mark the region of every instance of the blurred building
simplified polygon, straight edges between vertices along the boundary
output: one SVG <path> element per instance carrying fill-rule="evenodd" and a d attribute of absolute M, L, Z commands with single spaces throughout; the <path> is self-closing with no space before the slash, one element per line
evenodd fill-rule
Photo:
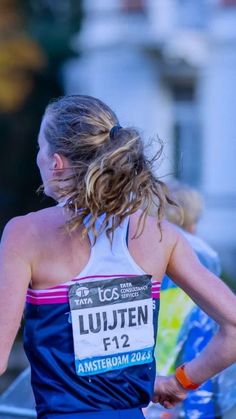
<path fill-rule="evenodd" d="M 145 139 L 158 134 L 165 142 L 165 154 L 159 172 L 163 175 L 173 174 L 188 183 L 199 188 L 206 198 L 207 210 L 200 228 L 200 234 L 205 238 L 219 251 L 227 272 L 234 275 L 234 260 L 236 256 L 236 189 L 235 185 L 236 173 L 236 126 L 234 122 L 236 105 L 236 0 L 96 0 L 83 0 L 84 18 L 81 32 L 73 39 L 73 47 L 80 52 L 80 58 L 68 61 L 63 70 L 65 88 L 68 93 L 90 94 L 101 98 L 113 107 L 120 117 L 121 123 L 135 125 L 141 128 Z"/>

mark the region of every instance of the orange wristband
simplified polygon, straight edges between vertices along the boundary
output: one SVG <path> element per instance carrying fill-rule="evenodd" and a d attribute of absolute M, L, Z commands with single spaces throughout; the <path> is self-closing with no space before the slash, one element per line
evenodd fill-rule
<path fill-rule="evenodd" d="M 185 363 L 177 368 L 175 372 L 175 376 L 177 380 L 181 385 L 184 389 L 190 390 L 194 390 L 200 387 L 200 384 L 197 384 L 192 381 L 186 374 L 185 369 Z"/>

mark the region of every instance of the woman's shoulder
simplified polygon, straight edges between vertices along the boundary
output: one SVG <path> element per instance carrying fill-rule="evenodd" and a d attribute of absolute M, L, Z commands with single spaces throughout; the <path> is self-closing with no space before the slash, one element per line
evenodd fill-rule
<path fill-rule="evenodd" d="M 178 239 L 183 236 L 181 233 L 180 229 L 173 224 L 168 221 L 164 218 L 162 220 L 158 220 L 158 218 L 153 216 L 147 215 L 144 225 L 143 232 L 146 235 L 155 237 L 155 240 L 166 241 L 170 242 L 175 244 Z M 138 210 L 138 211 L 134 213 L 131 217 L 132 222 L 134 227 L 138 228 L 139 220 L 141 220 L 140 228 L 142 228 L 142 218 L 140 218 L 143 214 L 142 210 Z"/>
<path fill-rule="evenodd" d="M 172 224 L 165 220 L 159 220 L 155 217 L 147 216 L 145 222 L 144 227 L 142 232 L 142 225 L 137 232 L 138 224 L 140 220 L 141 211 L 131 215 L 130 221 L 131 221 L 130 225 L 131 229 L 130 234 L 131 239 L 129 242 L 129 249 L 132 255 L 145 272 L 149 272 L 155 277 L 161 279 L 165 272 L 173 251 L 178 240 L 178 233 Z M 136 230 L 138 235 L 135 236 Z M 131 238 L 137 238 L 134 240 Z"/>
<path fill-rule="evenodd" d="M 5 227 L 5 229 L 18 229 L 26 227 L 30 228 L 35 227 L 37 227 L 37 224 L 41 222 L 40 221 L 46 217 L 50 216 L 55 210 L 56 206 L 52 206 L 52 207 L 45 208 L 40 210 L 30 212 L 26 214 L 13 217 L 13 218 L 8 221 Z"/>
<path fill-rule="evenodd" d="M 50 222 L 53 212 L 55 215 L 55 207 L 51 207 L 33 212 L 23 215 L 17 216 L 9 220 L 6 225 L 4 229 L 1 241 L 4 243 L 5 241 L 14 243 L 19 248 L 25 248 L 26 246 L 30 246 L 37 236 L 42 230 L 43 224 L 45 227 L 45 222 Z"/>

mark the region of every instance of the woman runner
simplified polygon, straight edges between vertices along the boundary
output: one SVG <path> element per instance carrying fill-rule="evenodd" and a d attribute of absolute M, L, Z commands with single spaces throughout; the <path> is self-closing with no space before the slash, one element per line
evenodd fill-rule
<path fill-rule="evenodd" d="M 165 204 L 168 200 L 164 186 L 153 174 L 151 164 L 145 157 L 139 133 L 134 129 L 121 127 L 115 113 L 99 99 L 76 95 L 63 97 L 49 104 L 43 117 L 38 138 L 39 149 L 37 160 L 45 193 L 57 202 L 55 206 L 12 219 L 7 225 L 2 238 L 0 258 L 0 373 L 5 372 L 10 351 L 25 307 L 24 345 L 31 367 L 32 382 L 38 418 L 49 419 L 74 419 L 78 417 L 92 419 L 143 418 L 142 409 L 151 399 L 169 409 L 186 397 L 187 392 L 197 388 L 205 381 L 236 361 L 236 298 L 223 282 L 202 266 L 182 234 L 163 218 Z M 157 330 L 160 284 L 165 272 L 204 310 L 220 325 L 219 330 L 202 353 L 167 377 L 155 377 L 154 346 Z M 147 216 L 153 200 L 157 203 L 157 218 Z"/>

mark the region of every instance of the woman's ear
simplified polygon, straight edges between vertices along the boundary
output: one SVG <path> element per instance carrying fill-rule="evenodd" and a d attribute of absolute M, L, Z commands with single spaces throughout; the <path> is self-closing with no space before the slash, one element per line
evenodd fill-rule
<path fill-rule="evenodd" d="M 55 171 L 64 169 L 66 166 L 65 158 L 63 158 L 63 156 L 57 153 L 54 153 L 53 158 L 53 170 L 55 170 Z"/>

